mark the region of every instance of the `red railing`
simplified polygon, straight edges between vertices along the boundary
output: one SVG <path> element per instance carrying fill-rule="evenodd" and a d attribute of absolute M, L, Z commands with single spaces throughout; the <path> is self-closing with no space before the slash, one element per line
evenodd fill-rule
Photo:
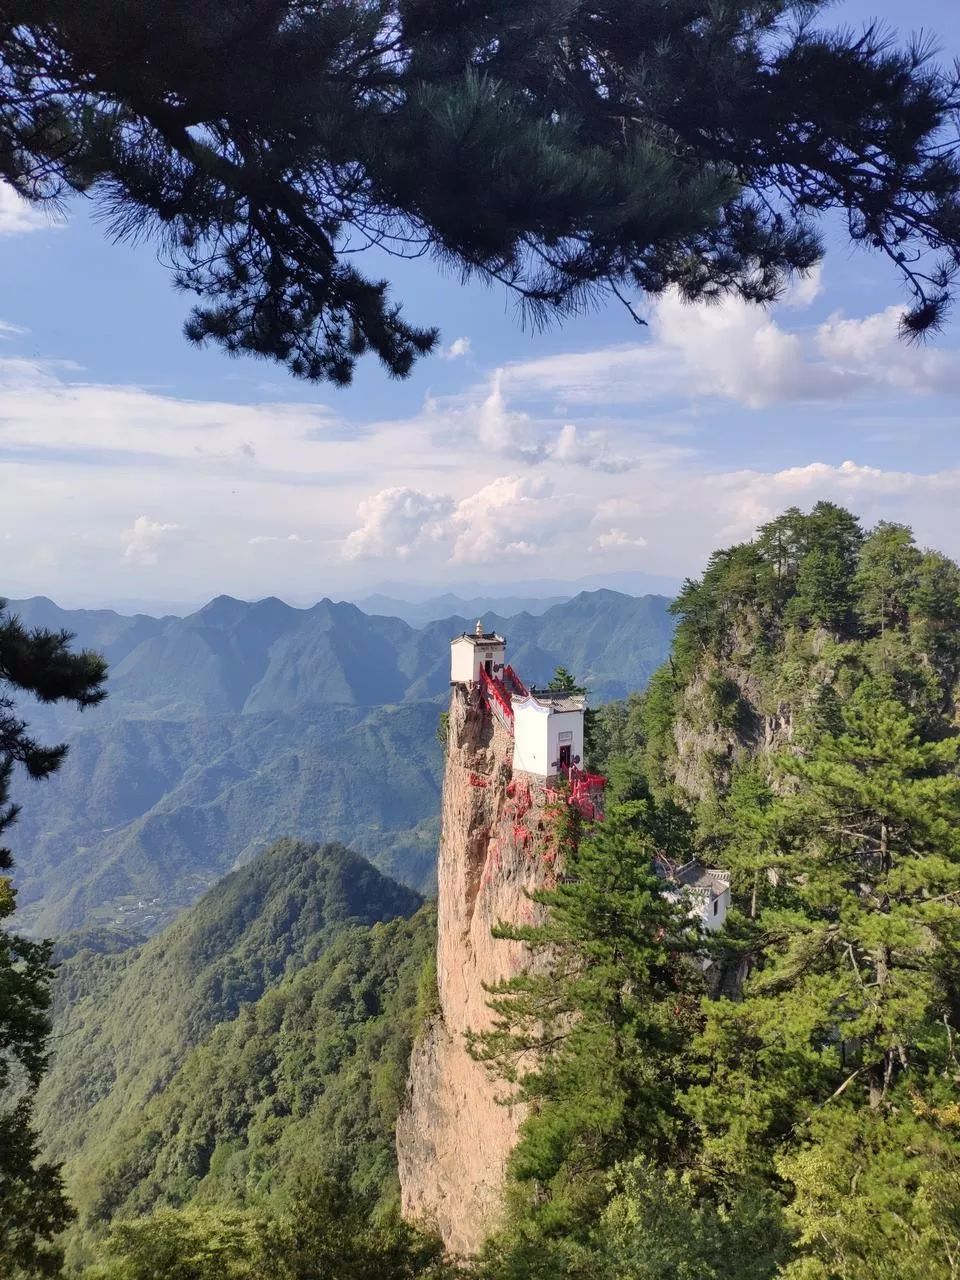
<path fill-rule="evenodd" d="M 480 667 L 480 682 L 482 687 L 487 695 L 489 704 L 504 726 L 509 732 L 513 733 L 513 712 L 509 697 L 501 682 L 488 674 L 485 669 Z"/>
<path fill-rule="evenodd" d="M 505 664 L 503 672 L 505 685 L 512 684 L 520 697 L 529 697 L 529 691 L 510 664 Z"/>
<path fill-rule="evenodd" d="M 583 816 L 590 820 L 602 820 L 603 814 L 601 797 L 607 783 L 606 777 L 580 770 L 576 765 L 563 771 L 569 785 L 568 803 L 578 808 Z"/>

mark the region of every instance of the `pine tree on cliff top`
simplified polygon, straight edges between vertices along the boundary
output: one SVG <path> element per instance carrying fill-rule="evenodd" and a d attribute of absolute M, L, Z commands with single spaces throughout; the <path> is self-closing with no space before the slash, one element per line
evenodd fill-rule
<path fill-rule="evenodd" d="M 494 1030 L 474 1038 L 473 1053 L 515 1085 L 518 1096 L 533 1106 L 511 1160 L 511 1174 L 526 1209 L 529 1230 L 539 1239 L 588 1233 L 605 1196 L 607 1174 L 617 1159 L 638 1147 L 652 1154 L 669 1152 L 679 1142 L 682 1123 L 676 1104 L 677 1079 L 697 1009 L 698 970 L 682 954 L 695 945 L 681 911 L 663 895 L 663 884 L 653 870 L 653 857 L 662 850 L 663 824 L 654 804 L 646 799 L 613 806 L 604 822 L 566 850 L 563 881 L 533 896 L 550 911 L 543 926 L 499 925 L 495 935 L 524 941 L 549 962 L 493 987 L 489 1001 L 495 1016 Z"/>
<path fill-rule="evenodd" d="M 842 709 L 838 731 L 820 734 L 806 755 L 783 754 L 777 765 L 786 790 L 755 824 L 752 843 L 759 897 L 755 918 L 735 930 L 731 939 L 753 964 L 740 998 L 705 1001 L 706 1024 L 696 1044 L 703 1077 L 687 1094 L 686 1106 L 700 1131 L 705 1171 L 719 1184 L 778 1186 L 797 1234 L 800 1257 L 786 1275 L 872 1279 L 952 1274 L 960 1246 L 960 780 L 960 739 L 955 735 L 931 737 L 912 710 L 890 694 L 890 680 L 866 680 Z"/>
<path fill-rule="evenodd" d="M 48 1242 L 67 1224 L 72 1213 L 64 1200 L 58 1168 L 39 1160 L 39 1142 L 32 1126 L 33 1096 L 46 1064 L 51 947 L 0 929 L 0 1272 L 3 1276 L 56 1274 L 60 1256 Z M 45 703 L 69 701 L 82 708 L 93 706 L 104 697 L 105 664 L 96 654 L 70 652 L 67 632 L 26 631 L 17 619 L 5 615 L 0 601 L 0 834 L 15 821 L 18 809 L 8 799 L 14 767 L 21 765 L 29 777 L 39 780 L 50 776 L 60 765 L 67 749 L 63 746 L 45 747 L 29 736 L 26 725 L 14 712 L 14 693 L 26 693 Z M 15 898 L 9 878 L 0 877 L 0 922 L 14 912 Z M 0 871 L 10 871 L 12 862 L 9 850 L 0 848 Z"/>
<path fill-rule="evenodd" d="M 363 249 L 380 249 L 399 256 L 433 255 L 458 271 L 506 286 L 539 320 L 581 309 L 600 294 L 679 292 L 687 300 L 734 294 L 758 303 L 777 297 L 791 271 L 808 271 L 822 254 L 816 223 L 839 210 L 852 242 L 885 254 L 908 289 L 904 329 L 914 335 L 942 322 L 960 266 L 960 175 L 955 124 L 960 78 L 934 66 L 925 47 L 897 47 L 877 26 L 860 33 L 816 29 L 828 0 L 611 0 L 600 6 L 573 0 L 207 0 L 89 0 L 7 0 L 0 25 L 0 175 L 31 200 L 56 200 L 79 190 L 95 200 L 114 235 L 149 235 L 173 264 L 177 285 L 199 298 L 186 336 L 280 361 L 296 376 L 347 383 L 360 356 L 371 351 L 398 377 L 437 342 L 435 331 L 406 321 L 383 280 L 360 270 Z"/>

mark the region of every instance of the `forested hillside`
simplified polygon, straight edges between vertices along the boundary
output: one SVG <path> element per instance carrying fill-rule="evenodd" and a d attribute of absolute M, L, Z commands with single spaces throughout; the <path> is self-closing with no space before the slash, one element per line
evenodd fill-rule
<path fill-rule="evenodd" d="M 960 1251 L 960 1101 L 956 1047 L 960 1025 L 960 700 L 960 569 L 945 556 L 916 547 L 909 528 L 883 523 L 866 533 L 850 513 L 822 502 L 807 515 L 793 509 L 761 529 L 754 541 L 716 553 L 701 581 L 687 582 L 675 606 L 679 623 L 671 657 L 642 697 L 600 712 L 595 759 L 611 772 L 608 820 L 568 853 L 563 882 L 538 897 L 550 911 L 547 927 L 505 931 L 532 943 L 543 964 L 494 992 L 499 1021 L 477 1049 L 533 1107 L 512 1161 L 508 1224 L 487 1250 L 485 1277 L 730 1280 L 912 1280 L 955 1274 Z M 709 939 L 698 935 L 662 876 L 692 856 L 732 877 L 733 905 L 725 927 Z"/>
<path fill-rule="evenodd" d="M 418 631 L 397 619 L 369 617 L 351 605 L 322 602 L 310 610 L 294 609 L 275 599 L 248 605 L 222 596 L 189 618 L 125 618 L 108 611 L 64 611 L 42 598 L 12 604 L 28 624 L 72 631 L 83 645 L 102 649 L 110 662 L 109 699 L 88 716 L 28 706 L 30 723 L 71 743 L 67 762 L 41 793 L 22 783 L 23 816 L 14 833 L 21 926 L 43 936 L 97 922 L 153 933 L 223 874 L 286 834 L 347 842 L 388 873 L 421 890 L 433 887 L 441 763 L 435 730 L 449 676 L 449 640 L 476 619 L 451 618 Z M 560 661 L 576 661 L 597 700 L 643 685 L 665 653 L 673 625 L 664 599 L 595 591 L 533 616 L 487 620 L 508 635 L 511 658 L 531 680 L 546 680 Z"/>
<path fill-rule="evenodd" d="M 497 1020 L 470 1048 L 530 1106 L 508 1172 L 505 1221 L 467 1273 L 491 1280 L 924 1280 L 951 1273 L 960 1239 L 960 1149 L 956 1048 L 960 1031 L 960 733 L 960 569 L 941 554 L 918 550 L 907 528 L 882 524 L 866 534 L 846 511 L 821 503 L 808 515 L 791 510 L 748 543 L 715 554 L 702 580 L 684 586 L 673 653 L 645 693 L 602 707 L 591 728 L 593 761 L 609 773 L 606 820 L 589 828 L 573 814 L 555 832 L 564 874 L 538 894 L 547 923 L 499 926 L 498 934 L 530 944 L 537 962 L 490 990 Z M 207 1259 L 198 1277 L 298 1222 L 320 1223 L 307 1268 L 333 1240 L 364 1239 L 368 1221 L 388 1222 L 395 1189 L 392 1131 L 415 1026 L 432 1011 L 432 921 L 414 897 L 345 852 L 285 844 L 228 879 L 158 937 L 132 949 L 103 931 L 66 939 L 57 995 L 56 1055 L 41 1109 L 82 1216 L 71 1237 L 71 1258 L 82 1261 L 110 1228 L 113 1253 L 141 1267 L 87 1274 L 146 1277 L 156 1257 Z M 669 871 L 690 858 L 730 874 L 734 898 L 725 928 L 709 936 L 697 929 Z M 428 1246 L 409 1276 L 454 1275 Z M 358 903 L 381 905 L 357 924 Z"/>
<path fill-rule="evenodd" d="M 71 737 L 71 750 L 55 784 L 25 807 L 16 835 L 21 861 L 21 917 L 34 932 L 50 934 L 99 922 L 153 932 L 228 871 L 291 831 L 313 838 L 347 841 L 386 871 L 420 888 L 432 883 L 440 764 L 435 735 L 439 707 L 430 702 L 369 709 L 324 705 L 286 715 L 132 720 L 99 725 L 91 716 L 88 730 Z"/>
<path fill-rule="evenodd" d="M 388 1203 L 394 1193 L 392 1126 L 403 1085 L 414 1012 L 433 945 L 433 920 L 414 895 L 341 846 L 284 841 L 219 884 L 163 932 L 143 945 L 112 950 L 102 931 L 70 939 L 54 985 L 54 1054 L 37 1105 L 47 1148 L 65 1163 L 68 1188 L 81 1213 L 81 1231 L 95 1231 L 117 1213 L 186 1202 L 253 1203 L 290 1190 L 298 1180 L 330 1174 Z"/>

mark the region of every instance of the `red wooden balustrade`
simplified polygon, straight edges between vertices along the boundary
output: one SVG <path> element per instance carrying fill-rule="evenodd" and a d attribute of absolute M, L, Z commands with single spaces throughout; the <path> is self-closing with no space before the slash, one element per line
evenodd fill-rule
<path fill-rule="evenodd" d="M 489 704 L 506 729 L 512 734 L 514 717 L 509 695 L 501 682 L 487 673 L 485 669 L 480 668 L 480 683 L 487 695 Z"/>

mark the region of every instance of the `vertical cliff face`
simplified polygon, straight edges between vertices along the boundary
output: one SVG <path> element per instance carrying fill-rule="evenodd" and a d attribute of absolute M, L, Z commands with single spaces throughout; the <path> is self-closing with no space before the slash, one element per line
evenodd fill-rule
<path fill-rule="evenodd" d="M 512 739 L 485 707 L 478 690 L 455 685 L 451 696 L 438 870 L 438 981 L 440 1013 L 423 1032 L 413 1051 L 406 1103 L 396 1130 L 404 1215 L 436 1227 L 450 1251 L 463 1255 L 473 1253 L 498 1220 L 506 1161 L 516 1140 L 523 1110 L 504 1101 L 509 1091 L 468 1054 L 465 1036 L 491 1026 L 484 986 L 515 974 L 529 960 L 523 944 L 492 938 L 491 929 L 499 921 L 532 922 L 537 911 L 526 894 L 543 885 L 550 869 L 542 856 L 544 827 L 543 798 L 524 778 L 512 779 Z"/>

